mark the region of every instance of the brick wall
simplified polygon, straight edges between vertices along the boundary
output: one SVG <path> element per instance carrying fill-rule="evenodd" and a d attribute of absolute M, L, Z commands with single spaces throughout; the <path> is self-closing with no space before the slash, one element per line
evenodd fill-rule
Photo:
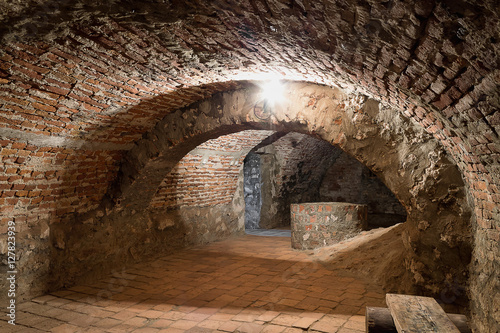
<path fill-rule="evenodd" d="M 332 202 L 319 202 L 317 203 L 312 203 L 292 204 L 290 208 L 291 220 L 291 239 L 292 247 L 296 249 L 309 250 L 327 246 L 333 245 L 358 235 L 364 230 L 368 229 L 367 214 L 367 209 L 366 205 L 359 204 Z"/>
<path fill-rule="evenodd" d="M 144 45 L 140 39 L 146 36 L 138 30 L 135 34 L 115 23 L 110 22 L 107 26 L 83 28 L 71 39 L 61 43 L 14 43 L 0 49 L 0 116 L 0 125 L 5 128 L 32 133 L 85 139 L 91 141 L 126 144 L 137 140 L 163 116 L 173 110 L 209 96 L 215 92 L 237 86 L 231 82 L 205 86 L 194 86 L 196 82 L 178 77 L 174 78 L 164 73 L 154 78 L 150 75 L 153 69 L 137 63 L 139 54 L 144 54 L 137 43 Z M 91 42 L 95 34 L 102 34 L 99 29 L 107 31 L 113 36 L 101 37 L 97 43 Z M 111 57 L 108 51 L 114 47 L 125 53 Z M 163 49 L 153 49 L 149 50 L 151 56 L 158 58 Z M 126 42 L 128 51 L 124 50 L 119 41 Z M 168 66 L 158 61 L 157 66 L 165 66 L 162 70 L 167 70 Z M 185 89 L 176 89 L 182 85 L 186 85 Z M 163 95 L 155 100 L 150 98 Z M 123 110 L 124 105 L 131 109 Z"/>
<path fill-rule="evenodd" d="M 7 221 L 15 221 L 17 270 L 19 275 L 26 283 L 19 283 L 17 288 L 18 302 L 29 295 L 38 295 L 46 292 L 50 284 L 52 264 L 51 257 L 54 246 L 65 248 L 64 237 L 56 237 L 53 231 L 54 226 L 65 221 L 73 221 L 76 215 L 84 214 L 99 207 L 110 185 L 114 180 L 119 168 L 119 162 L 123 156 L 122 152 L 116 151 L 81 149 L 63 147 L 39 146 L 15 140 L 1 139 L 0 147 L 0 236 L 7 234 Z M 7 258 L 7 242 L 1 241 L 0 258 Z M 4 280 L 0 284 L 0 289 L 4 290 Z"/>
<path fill-rule="evenodd" d="M 214 209 L 183 209 L 181 214 L 175 213 L 169 221 L 163 216 L 151 216 L 147 210 L 139 205 L 129 207 L 125 199 L 113 206 L 95 212 L 95 216 L 88 220 L 77 219 L 52 225 L 50 232 L 54 239 L 54 247 L 51 260 L 58 273 L 52 276 L 56 281 L 53 287 L 70 284 L 82 279 L 81 275 L 105 269 L 153 254 L 191 244 L 219 239 L 238 232 L 238 217 L 233 213 L 241 210 L 237 203 L 219 206 Z M 439 152 L 437 144 L 413 127 L 392 129 L 401 119 L 393 114 L 386 120 L 375 121 L 367 115 L 372 112 L 381 112 L 373 101 L 366 102 L 357 96 L 349 97 L 338 90 L 322 86 L 296 83 L 289 93 L 288 105 L 274 113 L 277 122 L 284 124 L 293 116 L 289 128 L 297 128 L 297 116 L 305 125 L 301 129 L 310 133 L 319 126 L 323 139 L 341 144 L 369 164 L 385 167 L 379 171 L 386 177 L 397 175 L 401 187 L 396 188 L 408 203 L 412 200 L 409 186 L 416 184 L 424 193 L 423 199 L 427 198 L 427 191 L 447 190 L 451 183 L 445 182 L 427 186 L 419 176 L 422 172 L 430 172 L 423 179 L 433 180 L 435 175 L 440 176 L 444 165 L 432 166 L 426 155 L 435 150 Z M 214 128 L 226 133 L 248 125 L 238 123 L 243 119 L 252 122 L 255 116 L 250 109 L 243 108 L 234 110 L 234 106 L 253 104 L 256 94 L 251 88 L 223 94 L 168 115 L 149 133 L 132 148 L 122 160 L 120 176 L 121 197 L 127 196 L 134 201 L 147 196 L 147 188 L 156 187 L 156 178 L 168 172 L 168 167 L 202 142 L 205 137 L 215 137 Z M 420 159 L 415 160 L 413 173 L 404 173 L 395 153 L 401 150 L 424 150 Z M 454 221 L 452 232 L 464 222 L 454 208 L 446 212 Z M 408 142 L 399 140 L 391 134 L 398 130 L 404 130 L 404 136 L 410 138 Z M 335 122 L 327 121 L 321 124 L 321 117 L 316 117 L 329 109 L 328 119 L 340 119 Z M 441 217 L 432 214 L 433 228 L 440 228 Z M 388 150 L 390 160 L 380 159 L 380 153 L 375 148 L 382 151 Z M 446 243 L 433 244 L 441 247 L 441 254 L 450 251 Z M 424 254 L 423 258 L 414 255 L 411 260 L 434 260 Z M 432 277 L 427 280 L 439 285 L 442 281 Z M 343 110 L 335 101 L 350 104 Z M 324 106 L 317 111 L 312 99 Z M 263 121 L 260 125 L 264 128 L 274 128 Z M 414 219 L 419 220 L 419 210 L 414 210 Z M 439 235 L 442 231 L 429 230 L 428 233 Z M 367 142 L 376 146 L 363 150 Z M 304 179 L 312 175 L 308 172 L 303 172 Z M 454 189 L 460 189 L 460 183 L 453 184 Z M 418 138 L 425 138 L 425 144 L 419 143 Z M 460 270 L 463 263 L 457 266 L 454 260 L 455 269 Z M 95 247 L 99 245 L 101 252 L 95 253 Z M 132 179 L 131 190 L 126 186 Z M 438 204 L 443 200 L 438 198 L 434 201 Z M 445 268 L 450 266 L 444 261 Z M 415 246 L 421 245 L 417 240 Z"/>
<path fill-rule="evenodd" d="M 191 207 L 203 207 L 231 203 L 238 183 L 244 158 L 249 151 L 264 139 L 273 133 L 272 131 L 247 130 L 213 139 L 205 142 L 184 156 L 163 181 L 151 203 L 152 208 L 177 208 L 186 206 Z"/>
<path fill-rule="evenodd" d="M 11 140 L 0 140 L 1 169 L 0 182 L 0 204 L 2 208 L 3 219 L 23 216 L 30 221 L 50 217 L 54 223 L 68 214 L 77 212 L 81 213 L 96 208 L 100 203 L 110 184 L 114 179 L 122 156 L 122 152 L 104 151 L 98 151 L 53 147 L 42 147 Z"/>

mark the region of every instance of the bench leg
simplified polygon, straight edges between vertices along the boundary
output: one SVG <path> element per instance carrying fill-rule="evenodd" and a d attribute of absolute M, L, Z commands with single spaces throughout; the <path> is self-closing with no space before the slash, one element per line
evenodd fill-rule
<path fill-rule="evenodd" d="M 394 322 L 389 309 L 388 308 L 374 307 L 366 307 L 366 333 L 397 333 Z"/>
<path fill-rule="evenodd" d="M 374 307 L 366 307 L 366 333 L 397 333 L 393 319 L 389 309 L 388 308 Z M 467 321 L 466 316 L 458 314 L 447 314 L 450 319 L 459 330 L 462 333 L 472 333 Z"/>

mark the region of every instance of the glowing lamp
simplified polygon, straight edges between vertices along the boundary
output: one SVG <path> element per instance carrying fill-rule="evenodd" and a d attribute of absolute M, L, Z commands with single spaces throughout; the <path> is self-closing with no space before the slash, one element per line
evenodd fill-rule
<path fill-rule="evenodd" d="M 284 85 L 278 80 L 271 80 L 266 82 L 261 85 L 262 97 L 266 103 L 273 105 L 277 102 L 283 100 L 284 89 Z"/>

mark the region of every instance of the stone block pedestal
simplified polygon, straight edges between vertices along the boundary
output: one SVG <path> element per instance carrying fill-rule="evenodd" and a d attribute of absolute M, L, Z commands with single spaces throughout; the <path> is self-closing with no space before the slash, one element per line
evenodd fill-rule
<path fill-rule="evenodd" d="M 307 250 L 332 245 L 341 241 L 355 236 L 362 231 L 367 229 L 367 205 L 338 202 L 323 202 L 321 203 L 303 203 L 291 205 L 291 236 L 292 248 Z"/>

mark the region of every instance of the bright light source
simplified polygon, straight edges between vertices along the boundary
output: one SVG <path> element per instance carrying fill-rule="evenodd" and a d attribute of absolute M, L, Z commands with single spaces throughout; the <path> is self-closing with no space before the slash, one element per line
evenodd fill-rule
<path fill-rule="evenodd" d="M 274 79 L 276 80 L 272 80 L 268 81 L 261 85 L 262 97 L 265 101 L 266 102 L 270 104 L 274 104 L 279 101 L 283 100 L 284 89 L 284 85 L 278 80 Z"/>

